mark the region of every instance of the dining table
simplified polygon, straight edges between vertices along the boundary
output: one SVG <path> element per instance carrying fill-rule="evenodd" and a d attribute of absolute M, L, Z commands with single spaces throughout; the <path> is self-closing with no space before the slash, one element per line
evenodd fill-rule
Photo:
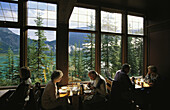
<path fill-rule="evenodd" d="M 82 107 L 82 101 L 83 103 L 84 96 L 90 95 L 91 94 L 91 90 L 87 87 L 87 84 L 83 84 L 84 90 L 82 94 L 81 95 L 79 85 L 71 85 L 63 86 L 59 88 L 59 97 L 63 98 L 67 98 L 68 100 L 68 102 L 71 106 L 72 104 L 73 109 L 76 110 L 80 110 L 81 105 Z"/>

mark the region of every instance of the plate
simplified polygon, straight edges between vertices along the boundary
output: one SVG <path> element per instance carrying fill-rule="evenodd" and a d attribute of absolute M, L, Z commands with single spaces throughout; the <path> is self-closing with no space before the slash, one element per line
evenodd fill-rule
<path fill-rule="evenodd" d="M 84 90 L 84 93 L 87 94 L 91 93 L 91 90 Z"/>
<path fill-rule="evenodd" d="M 67 94 L 67 90 L 59 89 L 59 93 L 65 94 L 66 92 Z"/>

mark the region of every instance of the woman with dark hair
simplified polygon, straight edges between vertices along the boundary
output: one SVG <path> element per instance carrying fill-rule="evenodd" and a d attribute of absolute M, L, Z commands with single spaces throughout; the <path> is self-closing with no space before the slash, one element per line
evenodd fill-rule
<path fill-rule="evenodd" d="M 51 81 L 49 81 L 44 90 L 42 97 L 41 104 L 42 102 L 42 107 L 47 110 L 56 109 L 54 108 L 62 107 L 67 104 L 67 102 L 65 98 L 59 98 L 58 91 L 56 83 L 60 82 L 63 76 L 63 72 L 59 70 L 55 70 L 52 74 L 51 77 Z"/>

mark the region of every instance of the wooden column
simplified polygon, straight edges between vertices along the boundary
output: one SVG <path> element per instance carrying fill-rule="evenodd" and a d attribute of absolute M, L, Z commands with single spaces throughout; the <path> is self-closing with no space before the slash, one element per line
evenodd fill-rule
<path fill-rule="evenodd" d="M 100 15 L 101 17 L 100 9 L 99 7 L 96 11 L 96 29 L 97 33 L 96 31 L 95 42 L 95 71 L 97 71 L 100 75 L 101 73 L 101 21 L 100 23 L 101 19 Z"/>
<path fill-rule="evenodd" d="M 56 46 L 57 47 L 56 50 L 56 58 L 57 56 L 56 61 L 57 59 L 56 64 L 56 69 L 58 69 L 62 71 L 64 75 L 62 80 L 60 84 L 61 85 L 67 85 L 68 81 L 68 65 L 69 67 L 68 62 L 68 24 L 60 23 L 58 25 L 57 39 Z"/>
<path fill-rule="evenodd" d="M 26 28 L 27 18 L 27 13 L 26 8 L 27 10 L 26 0 L 19 0 L 19 10 L 18 8 L 19 12 L 18 14 L 19 18 L 20 30 L 20 67 L 25 66 L 27 66 L 27 32 L 25 26 Z"/>
<path fill-rule="evenodd" d="M 127 40 L 128 40 L 127 36 L 128 38 L 127 33 L 127 27 L 128 29 L 127 24 L 127 13 L 125 10 L 122 15 L 122 34 L 123 32 L 122 41 L 122 64 L 127 63 L 128 59 L 127 60 L 128 56 L 127 58 L 128 53 L 127 50 L 128 52 L 128 47 Z"/>
<path fill-rule="evenodd" d="M 68 42 L 69 34 L 69 19 L 75 4 L 78 1 L 76 0 L 60 0 L 58 4 L 58 15 L 57 32 L 56 49 L 56 69 L 60 69 L 63 73 L 64 75 L 62 81 L 58 84 L 61 85 L 67 85 L 68 83 L 68 73 L 69 63 L 68 56 L 69 52 L 68 54 L 69 40 Z"/>
<path fill-rule="evenodd" d="M 144 74 L 143 72 L 143 77 L 146 75 L 147 71 L 148 62 L 148 58 L 149 54 L 148 56 L 149 51 L 148 53 L 149 50 L 148 45 L 148 35 L 147 37 L 148 33 L 148 30 L 146 26 L 147 26 L 147 20 L 145 16 L 144 25 L 144 57 L 143 62 L 144 62 L 143 66 Z"/>

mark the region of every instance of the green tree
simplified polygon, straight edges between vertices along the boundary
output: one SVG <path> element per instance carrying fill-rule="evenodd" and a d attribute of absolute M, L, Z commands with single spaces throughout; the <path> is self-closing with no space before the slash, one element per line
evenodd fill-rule
<path fill-rule="evenodd" d="M 78 55 L 78 67 L 77 65 L 78 68 L 79 78 L 83 80 L 84 80 L 83 77 L 83 69 L 82 65 L 83 67 L 82 62 L 82 50 L 80 45 L 80 41 L 79 44 L 78 53 L 77 51 Z"/>
<path fill-rule="evenodd" d="M 101 38 L 102 41 L 101 46 L 101 54 L 102 70 L 101 72 L 103 76 L 109 77 L 113 77 L 113 73 L 114 75 L 116 71 L 120 68 L 121 64 L 121 54 L 120 56 L 121 52 L 121 48 L 119 43 L 118 45 L 118 41 L 120 41 L 120 36 L 115 36 L 103 35 Z"/>
<path fill-rule="evenodd" d="M 13 77 L 14 67 L 14 54 L 11 48 L 9 46 L 8 51 L 7 58 L 7 62 L 4 62 L 4 64 L 7 64 L 6 70 L 7 74 L 6 72 L 6 78 L 9 82 L 8 83 L 9 85 L 12 84 Z"/>
<path fill-rule="evenodd" d="M 115 72 L 119 69 L 120 69 L 121 63 L 121 44 L 120 46 L 121 37 L 117 35 L 111 35 L 103 34 L 101 37 L 101 73 L 103 76 L 110 77 L 114 77 Z M 102 29 L 105 30 L 113 32 L 117 32 L 118 31 L 118 27 L 114 24 L 117 24 L 117 22 L 114 17 L 112 18 L 110 17 L 110 13 L 106 13 L 108 14 L 102 14 L 104 15 L 102 21 Z"/>
<path fill-rule="evenodd" d="M 95 66 L 95 36 L 92 34 L 89 35 L 89 34 L 85 37 L 83 38 L 85 38 L 83 46 L 83 65 L 85 72 L 84 70 L 85 73 L 83 74 L 88 74 L 86 73 L 90 70 L 94 70 Z"/>
<path fill-rule="evenodd" d="M 128 40 L 128 62 L 131 66 L 132 67 L 131 72 L 130 72 L 132 76 L 135 75 L 141 75 L 142 72 L 143 74 L 143 40 L 144 39 L 140 38 L 135 37 L 137 38 L 131 37 L 129 37 Z"/>
<path fill-rule="evenodd" d="M 44 82 L 44 81 L 45 76 L 43 75 L 47 73 L 43 73 L 43 70 L 46 69 L 47 61 L 48 60 L 47 56 L 45 52 L 49 51 L 49 49 L 45 43 L 46 39 L 46 36 L 43 34 L 45 34 L 44 30 L 37 30 L 39 31 L 35 32 L 35 36 L 39 37 L 38 38 L 37 40 L 33 39 L 32 38 L 32 43 L 29 43 L 31 44 L 27 47 L 31 50 L 28 51 L 30 52 L 29 56 L 30 58 L 28 59 L 29 63 L 29 65 L 33 65 L 31 67 L 34 79 L 35 78 L 38 78 L 34 80 L 39 80 Z M 43 20 L 40 15 L 39 13 L 38 16 L 36 20 L 35 21 L 36 25 L 38 26 L 42 26 L 43 22 Z M 31 55 L 32 53 L 32 57 L 30 57 Z"/>

